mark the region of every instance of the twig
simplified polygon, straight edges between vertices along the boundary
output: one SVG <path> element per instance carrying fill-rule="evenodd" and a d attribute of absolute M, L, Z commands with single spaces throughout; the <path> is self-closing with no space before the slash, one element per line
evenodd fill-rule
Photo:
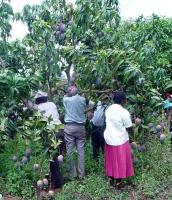
<path fill-rule="evenodd" d="M 110 89 L 106 89 L 108 90 L 84 90 L 81 92 L 80 90 L 79 93 L 90 93 L 91 92 L 98 93 L 102 94 L 112 92 L 114 90 Z"/>

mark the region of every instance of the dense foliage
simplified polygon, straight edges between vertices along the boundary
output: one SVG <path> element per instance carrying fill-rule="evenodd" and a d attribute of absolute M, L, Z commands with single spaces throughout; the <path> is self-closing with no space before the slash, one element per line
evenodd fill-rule
<path fill-rule="evenodd" d="M 120 18 L 118 0 L 77 0 L 75 6 L 67 4 L 65 0 L 46 0 L 40 5 L 26 5 L 20 13 L 14 13 L 9 1 L 3 0 L 0 4 L 0 92 L 0 117 L 1 121 L 0 128 L 0 176 L 4 182 L 6 191 L 17 196 L 22 196 L 26 199 L 34 199 L 34 183 L 39 178 L 43 178 L 48 171 L 48 162 L 52 155 L 47 155 L 47 150 L 53 152 L 59 143 L 55 141 L 54 136 L 55 129 L 62 128 L 49 126 L 49 122 L 42 118 L 36 113 L 24 107 L 32 99 L 34 94 L 39 89 L 47 91 L 51 99 L 55 101 L 61 114 L 63 112 L 61 100 L 67 85 L 72 80 L 71 73 L 73 70 L 80 93 L 96 102 L 100 93 L 102 97 L 117 89 L 122 89 L 127 92 L 128 100 L 127 106 L 133 117 L 140 117 L 142 121 L 141 125 L 135 127 L 134 140 L 141 145 L 146 142 L 148 152 L 144 156 L 136 151 L 136 156 L 139 160 L 137 176 L 134 181 L 138 184 L 138 195 L 144 192 L 145 196 L 156 197 L 154 191 L 162 182 L 166 185 L 165 178 L 172 175 L 170 168 L 171 160 L 166 157 L 170 155 L 164 152 L 169 150 L 166 142 L 162 149 L 155 136 L 156 130 L 150 131 L 147 125 L 152 122 L 154 127 L 165 120 L 160 111 L 164 93 L 172 91 L 172 74 L 171 70 L 172 60 L 172 20 L 154 15 L 148 18 L 140 17 L 136 20 L 124 21 Z M 108 187 L 107 183 L 103 176 L 103 162 L 102 157 L 98 167 L 92 160 L 90 154 L 91 148 L 88 140 L 86 155 L 88 178 L 76 185 L 68 183 L 64 188 L 64 192 L 57 199 L 99 199 L 103 198 L 112 199 L 117 199 Z M 27 25 L 29 31 L 22 41 L 18 40 L 9 43 L 12 20 L 20 20 Z M 19 163 L 27 148 L 32 148 L 33 153 L 27 165 Z M 32 171 L 33 165 L 37 163 L 41 164 L 41 169 L 38 174 Z M 18 161 L 14 164 L 11 159 L 17 153 Z M 100 178 L 96 179 L 96 169 L 100 172 Z M 101 182 L 100 190 L 94 187 Z M 123 198 L 128 194 L 121 194 L 118 199 Z M 149 160 L 149 157 L 155 158 L 155 162 Z M 167 124 L 163 131 L 167 133 Z M 146 185 L 149 179 L 151 185 Z M 63 169 L 68 165 L 64 163 Z M 163 161 L 167 164 L 162 166 Z M 163 159 L 160 163 L 161 155 Z M 90 189 L 86 186 L 90 184 Z"/>

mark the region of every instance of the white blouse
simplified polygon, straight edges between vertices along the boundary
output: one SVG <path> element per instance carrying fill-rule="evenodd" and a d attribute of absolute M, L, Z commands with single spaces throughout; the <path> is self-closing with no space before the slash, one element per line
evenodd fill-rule
<path fill-rule="evenodd" d="M 129 136 L 127 131 L 126 128 L 128 128 L 132 126 L 131 116 L 130 115 L 128 111 L 120 105 L 118 104 L 113 104 L 107 109 L 105 113 L 106 121 L 106 128 L 104 133 L 104 137 L 107 144 L 109 145 L 116 146 L 121 145 L 128 141 L 129 140 Z"/>

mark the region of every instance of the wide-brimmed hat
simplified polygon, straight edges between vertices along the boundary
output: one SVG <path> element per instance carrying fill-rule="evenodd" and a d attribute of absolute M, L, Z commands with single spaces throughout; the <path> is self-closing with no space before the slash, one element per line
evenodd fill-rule
<path fill-rule="evenodd" d="M 42 97 L 48 97 L 48 94 L 47 93 L 42 91 L 38 91 L 35 96 L 34 99 L 36 99 Z"/>

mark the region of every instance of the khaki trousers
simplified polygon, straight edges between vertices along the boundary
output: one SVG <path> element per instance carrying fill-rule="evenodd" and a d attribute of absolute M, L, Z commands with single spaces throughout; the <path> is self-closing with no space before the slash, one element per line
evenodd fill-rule
<path fill-rule="evenodd" d="M 72 153 L 76 147 L 78 158 L 77 170 L 78 174 L 79 177 L 83 177 L 85 174 L 85 169 L 84 154 L 85 136 L 85 127 L 84 125 L 74 124 L 66 124 L 64 130 L 64 136 L 65 138 L 67 155 L 69 156 L 70 164 L 70 177 L 74 177 L 75 175 L 75 163 L 73 159 L 72 158 Z"/>

